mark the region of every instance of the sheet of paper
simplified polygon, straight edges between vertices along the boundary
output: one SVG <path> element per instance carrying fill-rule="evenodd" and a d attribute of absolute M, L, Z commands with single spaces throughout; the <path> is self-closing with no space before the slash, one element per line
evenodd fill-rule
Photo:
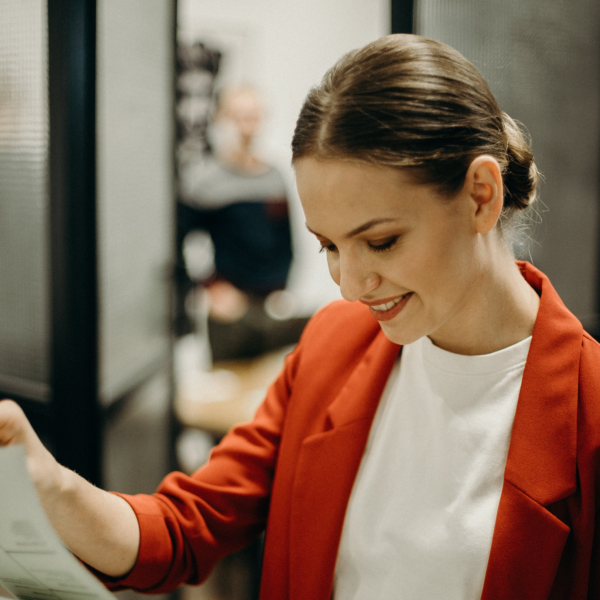
<path fill-rule="evenodd" d="M 28 474 L 23 446 L 0 447 L 0 585 L 21 600 L 115 600 L 114 596 L 65 548 L 50 524 L 38 499 L 33 483 Z"/>

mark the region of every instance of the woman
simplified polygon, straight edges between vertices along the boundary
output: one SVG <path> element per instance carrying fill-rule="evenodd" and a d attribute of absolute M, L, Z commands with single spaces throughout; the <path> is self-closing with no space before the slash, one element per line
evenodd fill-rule
<path fill-rule="evenodd" d="M 189 478 L 177 472 L 168 476 L 154 496 L 119 497 L 97 490 L 53 461 L 13 403 L 1 404 L 2 443 L 26 442 L 33 479 L 54 526 L 72 551 L 98 571 L 113 590 L 126 586 L 155 592 L 202 580 L 220 557 L 245 545 L 266 528 L 262 599 L 471 598 L 583 599 L 600 597 L 596 522 L 600 428 L 600 348 L 563 305 L 547 278 L 528 263 L 514 263 L 504 240 L 509 217 L 533 202 L 538 175 L 531 152 L 513 121 L 499 109 L 484 80 L 462 56 L 447 46 L 415 36 L 386 37 L 342 58 L 304 102 L 292 144 L 297 183 L 308 226 L 325 250 L 331 272 L 345 299 L 324 309 L 312 320 L 251 423 L 235 428 L 213 452 L 209 463 Z"/>

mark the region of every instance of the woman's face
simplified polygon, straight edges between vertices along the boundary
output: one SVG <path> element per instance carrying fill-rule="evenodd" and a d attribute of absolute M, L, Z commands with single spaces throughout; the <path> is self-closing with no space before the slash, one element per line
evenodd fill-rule
<path fill-rule="evenodd" d="M 342 296 L 349 301 L 360 301 L 368 305 L 373 316 L 378 319 L 386 336 L 395 343 L 406 345 L 428 334 L 433 340 L 449 331 L 456 332 L 457 324 L 468 322 L 481 282 L 481 261 L 478 257 L 478 236 L 475 230 L 473 212 L 476 206 L 463 191 L 451 200 L 443 200 L 431 186 L 414 183 L 404 171 L 354 161 L 336 160 L 319 161 L 313 158 L 302 158 L 296 164 L 297 186 L 309 230 L 315 234 L 325 252 L 331 276 L 340 287 Z"/>

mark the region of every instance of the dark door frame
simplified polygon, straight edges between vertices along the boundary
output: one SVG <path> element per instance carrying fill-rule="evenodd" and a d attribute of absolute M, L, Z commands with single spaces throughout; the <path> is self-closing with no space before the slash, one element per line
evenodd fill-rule
<path fill-rule="evenodd" d="M 414 33 L 414 0 L 391 0 L 391 33 Z"/>
<path fill-rule="evenodd" d="M 98 395 L 98 303 L 96 217 L 96 0 L 48 0 L 49 100 L 49 192 L 50 200 L 49 223 L 51 327 L 51 434 L 53 451 L 57 460 L 98 486 L 102 483 L 101 455 L 102 417 Z"/>

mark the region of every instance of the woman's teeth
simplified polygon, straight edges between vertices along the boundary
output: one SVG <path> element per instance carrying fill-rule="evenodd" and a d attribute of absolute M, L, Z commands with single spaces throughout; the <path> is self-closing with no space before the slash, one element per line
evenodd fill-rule
<path fill-rule="evenodd" d="M 405 295 L 384 304 L 377 305 L 373 306 L 371 306 L 372 309 L 378 311 L 384 311 L 388 310 L 392 308 L 408 295 L 409 294 L 405 294 Z"/>

